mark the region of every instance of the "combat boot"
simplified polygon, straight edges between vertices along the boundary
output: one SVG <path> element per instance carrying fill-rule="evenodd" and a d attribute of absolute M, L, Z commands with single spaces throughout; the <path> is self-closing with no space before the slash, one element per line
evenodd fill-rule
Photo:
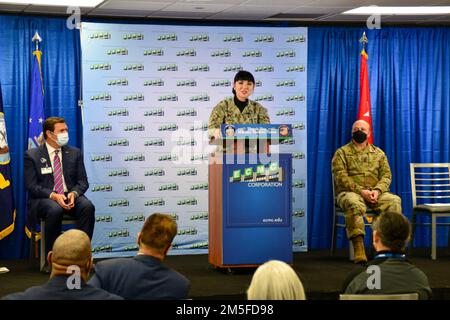
<path fill-rule="evenodd" d="M 367 262 L 367 257 L 365 252 L 364 241 L 363 242 L 364 238 L 363 236 L 358 236 L 351 239 L 353 245 L 354 251 L 354 262 L 355 264 L 359 264 Z"/>

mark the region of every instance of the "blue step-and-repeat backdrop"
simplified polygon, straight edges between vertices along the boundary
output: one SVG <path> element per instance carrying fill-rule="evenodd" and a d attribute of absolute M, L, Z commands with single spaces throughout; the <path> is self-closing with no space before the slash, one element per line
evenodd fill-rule
<path fill-rule="evenodd" d="M 178 222 L 178 231 L 171 254 L 206 254 L 208 246 L 208 155 L 216 147 L 208 145 L 207 126 L 209 116 L 214 106 L 223 99 L 232 96 L 233 77 L 240 69 L 249 71 L 255 76 L 256 87 L 251 99 L 259 102 L 268 109 L 271 122 L 292 124 L 294 138 L 285 140 L 279 147 L 279 153 L 291 153 L 293 160 L 292 191 L 293 251 L 307 251 L 307 138 L 306 134 L 307 28 L 231 27 L 165 25 L 138 25 L 82 23 L 83 126 L 84 158 L 90 185 L 87 195 L 96 205 L 96 222 L 92 246 L 95 258 L 127 256 L 135 255 L 137 250 L 136 238 L 146 217 L 155 212 L 170 213 Z"/>

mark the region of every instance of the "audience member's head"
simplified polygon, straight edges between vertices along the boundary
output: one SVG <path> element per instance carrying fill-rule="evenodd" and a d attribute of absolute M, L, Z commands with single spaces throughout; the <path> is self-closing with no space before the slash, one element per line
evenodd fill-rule
<path fill-rule="evenodd" d="M 372 225 L 373 231 L 373 244 L 377 252 L 380 251 L 388 251 L 400 253 L 403 253 L 410 237 L 411 231 L 410 223 L 403 214 L 392 212 L 385 212 L 376 218 Z"/>
<path fill-rule="evenodd" d="M 258 267 L 258 268 L 254 274 L 249 288 L 247 292 L 248 300 L 306 300 L 303 286 L 299 278 L 294 270 L 289 265 L 284 262 L 275 260 L 271 260 Z"/>
<path fill-rule="evenodd" d="M 48 262 L 52 269 L 51 277 L 62 275 L 68 276 L 72 274 L 73 270 L 68 271 L 68 267 L 73 266 L 78 266 L 80 269 L 80 274 L 83 280 L 87 281 L 89 273 L 93 266 L 93 260 L 91 252 L 91 243 L 87 234 L 81 230 L 71 229 L 60 235 L 53 244 L 53 249 L 48 254 Z"/>
<path fill-rule="evenodd" d="M 155 213 L 147 218 L 138 236 L 137 242 L 139 246 L 139 252 L 145 254 L 158 258 L 163 260 L 171 246 L 173 240 L 177 233 L 177 225 L 173 217 L 167 214 Z"/>

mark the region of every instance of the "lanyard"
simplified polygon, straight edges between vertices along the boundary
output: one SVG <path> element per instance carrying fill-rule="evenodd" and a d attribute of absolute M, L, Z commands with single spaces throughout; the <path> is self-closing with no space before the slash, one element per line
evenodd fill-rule
<path fill-rule="evenodd" d="M 375 260 L 376 259 L 393 258 L 405 260 L 406 258 L 405 254 L 397 253 L 380 253 L 382 254 L 378 254 L 375 256 Z"/>

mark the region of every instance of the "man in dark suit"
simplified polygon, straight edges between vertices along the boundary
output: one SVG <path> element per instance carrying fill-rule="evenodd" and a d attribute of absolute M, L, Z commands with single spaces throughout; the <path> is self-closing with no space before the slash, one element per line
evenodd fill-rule
<path fill-rule="evenodd" d="M 170 215 L 156 213 L 147 218 L 141 231 L 138 235 L 137 242 L 139 246 L 139 250 L 138 255 L 132 258 L 124 258 L 101 261 L 94 266 L 95 273 L 89 282 L 93 286 L 98 287 L 127 299 L 151 299 L 155 300 L 172 299 L 186 299 L 190 288 L 190 281 L 182 275 L 175 271 L 165 266 L 163 262 L 172 243 L 173 239 L 177 233 L 177 227 L 176 223 Z"/>
<path fill-rule="evenodd" d="M 46 254 L 50 251 L 56 238 L 60 235 L 63 214 L 67 213 L 76 217 L 78 229 L 83 230 L 92 239 L 95 219 L 95 206 L 83 195 L 89 186 L 84 165 L 83 157 L 79 149 L 67 146 L 68 138 L 68 129 L 64 118 L 52 117 L 46 119 L 43 125 L 43 130 L 45 141 L 43 145 L 29 150 L 25 153 L 24 166 L 25 185 L 28 192 L 28 220 L 31 225 L 35 226 L 41 217 L 45 219 L 45 227 L 46 241 L 45 246 Z"/>
<path fill-rule="evenodd" d="M 6 300 L 122 300 L 122 298 L 106 291 L 87 284 L 86 283 L 93 264 L 93 259 L 91 253 L 91 245 L 89 237 L 83 231 L 72 229 L 64 233 L 57 238 L 53 246 L 53 250 L 49 252 L 47 258 L 50 265 L 52 265 L 52 269 L 49 281 L 41 286 L 32 287 L 23 292 L 11 294 L 2 298 Z"/>

